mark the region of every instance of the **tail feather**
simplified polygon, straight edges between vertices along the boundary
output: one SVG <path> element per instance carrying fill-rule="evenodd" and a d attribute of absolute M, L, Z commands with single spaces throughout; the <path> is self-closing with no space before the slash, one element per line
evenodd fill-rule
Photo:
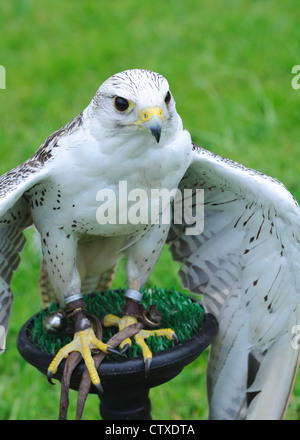
<path fill-rule="evenodd" d="M 288 405 L 294 382 L 298 370 L 299 360 L 299 349 L 291 349 L 291 335 L 286 333 L 268 349 L 263 354 L 257 373 L 253 382 L 248 388 L 247 393 L 254 396 L 248 404 L 247 419 L 275 420 L 284 418 L 286 409 Z M 274 388 L 276 391 L 276 399 L 274 399 Z"/>
<path fill-rule="evenodd" d="M 109 289 L 111 285 L 116 269 L 117 265 L 114 265 L 109 269 L 102 273 L 98 275 L 85 277 L 82 281 L 81 291 L 84 294 L 101 291 L 105 291 Z M 40 274 L 39 281 L 40 293 L 44 307 L 48 307 L 51 301 L 58 302 L 58 299 L 56 295 L 52 285 L 47 271 L 45 267 L 44 261 L 42 259 L 40 269 Z M 101 269 L 99 266 L 99 273 Z"/>

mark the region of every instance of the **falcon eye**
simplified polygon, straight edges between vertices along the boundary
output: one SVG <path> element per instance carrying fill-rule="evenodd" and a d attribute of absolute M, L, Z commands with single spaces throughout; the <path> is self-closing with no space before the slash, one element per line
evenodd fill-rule
<path fill-rule="evenodd" d="M 114 100 L 114 105 L 117 110 L 121 112 L 122 112 L 126 111 L 129 107 L 129 101 L 124 98 L 116 96 Z"/>
<path fill-rule="evenodd" d="M 165 97 L 165 103 L 168 105 L 169 104 L 171 99 L 171 95 L 170 91 L 168 91 Z"/>

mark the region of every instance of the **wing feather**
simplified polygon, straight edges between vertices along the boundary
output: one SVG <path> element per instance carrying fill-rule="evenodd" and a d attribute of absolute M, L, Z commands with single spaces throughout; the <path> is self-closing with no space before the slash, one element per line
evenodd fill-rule
<path fill-rule="evenodd" d="M 23 163 L 15 168 L 9 171 L 0 177 L 0 217 L 5 214 L 8 209 L 10 209 L 25 192 L 37 183 L 44 179 L 47 179 L 49 173 L 49 169 L 54 158 L 54 150 L 60 147 L 61 143 L 61 139 L 65 136 L 69 135 L 79 129 L 83 122 L 83 113 L 81 113 L 68 123 L 47 137 L 47 138 L 33 155 L 33 156 Z"/>
<path fill-rule="evenodd" d="M 0 218 L 22 197 L 24 193 L 41 180 L 46 173 L 46 169 L 36 160 L 28 160 L 19 166 L 9 171 L 0 177 Z"/>
<path fill-rule="evenodd" d="M 20 259 L 19 255 L 25 244 L 25 237 L 23 233 L 24 229 L 32 224 L 30 208 L 26 198 L 26 192 L 39 182 L 48 179 L 49 173 L 53 162 L 55 149 L 61 146 L 60 142 L 62 137 L 74 132 L 82 125 L 83 118 L 83 114 L 80 114 L 67 124 L 50 135 L 30 158 L 22 164 L 4 174 L 0 178 L 0 354 L 4 349 L 6 336 L 13 297 L 10 287 L 10 282 L 12 277 L 13 271 L 17 269 Z"/>
<path fill-rule="evenodd" d="M 10 286 L 13 273 L 18 267 L 20 260 L 20 252 L 22 251 L 26 241 L 25 237 L 22 231 L 31 224 L 31 214 L 27 202 L 22 196 L 12 208 L 8 209 L 5 214 L 0 217 L 0 327 L 1 329 L 0 354 L 5 350 L 5 343 L 13 299 L 13 295 Z"/>
<path fill-rule="evenodd" d="M 50 158 L 49 151 L 46 155 L 45 142 L 32 158 L 15 168 L 9 171 L 0 177 L 0 354 L 5 350 L 5 343 L 13 299 L 13 294 L 10 287 L 12 277 L 20 262 L 20 254 L 25 244 L 26 239 L 23 233 L 24 229 L 32 225 L 32 219 L 29 205 L 26 199 L 26 193 L 30 188 L 43 179 L 47 177 L 47 169 L 44 165 L 46 157 Z"/>
<path fill-rule="evenodd" d="M 186 188 L 204 188 L 204 230 L 201 236 L 184 235 L 185 225 L 172 225 L 169 238 L 170 248 L 173 258 L 182 263 L 180 274 L 184 286 L 192 292 L 203 296 L 203 303 L 207 310 L 217 316 L 220 326 L 218 335 L 212 345 L 208 370 L 208 388 L 211 418 L 278 418 L 283 417 L 298 364 L 298 352 L 292 348 L 292 327 L 300 321 L 299 297 L 300 241 L 300 230 L 299 226 L 300 210 L 296 201 L 281 183 L 276 180 L 195 146 L 193 162 L 178 187 L 182 191 Z M 285 383 L 278 387 L 276 376 L 281 370 Z M 268 407 L 268 411 L 262 411 L 263 407 Z M 283 352 L 286 362 L 282 361 Z M 272 366 L 278 363 L 279 367 Z"/>

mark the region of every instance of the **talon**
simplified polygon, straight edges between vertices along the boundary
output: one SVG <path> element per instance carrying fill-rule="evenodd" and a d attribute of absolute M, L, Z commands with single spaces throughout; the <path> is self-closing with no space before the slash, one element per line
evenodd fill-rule
<path fill-rule="evenodd" d="M 130 343 L 126 343 L 122 349 L 119 353 L 119 354 L 123 355 L 129 348 L 131 345 Z"/>
<path fill-rule="evenodd" d="M 52 385 L 56 385 L 55 384 L 52 380 L 53 373 L 52 375 L 52 373 L 49 369 L 47 372 L 47 378 L 48 382 Z"/>
<path fill-rule="evenodd" d="M 149 374 L 152 361 L 152 358 L 150 357 L 146 359 L 145 362 L 145 378 L 147 378 Z"/>
<path fill-rule="evenodd" d="M 145 368 L 145 377 L 147 378 L 150 371 L 152 360 L 152 353 L 145 341 L 145 340 L 151 336 L 162 337 L 166 337 L 168 340 L 173 341 L 178 345 L 179 340 L 174 330 L 167 328 L 163 328 L 165 329 L 149 330 L 141 329 L 132 337 L 142 350 Z M 117 326 L 120 332 L 127 327 L 128 327 L 137 323 L 137 319 L 140 315 L 140 309 L 144 307 L 140 304 L 137 308 L 135 301 L 130 304 L 128 296 L 126 305 L 124 309 L 124 315 L 121 319 L 115 315 L 107 314 L 103 321 L 105 326 Z M 154 311 L 155 313 L 155 318 L 160 318 L 160 314 L 158 313 L 157 309 L 150 306 L 152 314 L 150 314 L 151 320 L 148 317 L 147 311 L 144 311 L 143 316 L 143 325 L 145 320 L 149 323 L 153 324 L 154 318 Z M 126 337 L 120 344 L 120 350 L 119 354 L 123 355 L 131 345 L 131 339 Z M 161 319 L 155 319 L 155 323 L 159 323 Z M 137 290 L 135 287 L 133 290 Z"/>
<path fill-rule="evenodd" d="M 174 339 L 175 344 L 179 344 L 179 340 L 177 335 L 175 332 L 172 336 L 173 341 Z"/>
<path fill-rule="evenodd" d="M 120 355 L 123 353 L 121 352 L 120 352 L 108 346 L 107 348 L 106 346 L 106 352 L 111 354 Z"/>
<path fill-rule="evenodd" d="M 48 381 L 52 384 L 54 384 L 51 379 L 52 375 L 56 373 L 58 366 L 63 359 L 64 358 L 68 357 L 69 354 L 76 351 L 80 353 L 83 358 L 90 375 L 92 383 L 95 385 L 99 383 L 99 378 L 91 353 L 91 351 L 95 349 L 100 350 L 106 353 L 120 354 L 119 352 L 108 346 L 101 341 L 97 339 L 94 332 L 91 327 L 84 330 L 79 331 L 75 333 L 73 341 L 65 346 L 61 349 L 59 351 L 54 358 L 48 368 L 47 377 Z M 102 389 L 101 384 L 98 388 L 99 392 Z"/>
<path fill-rule="evenodd" d="M 145 340 L 151 336 L 164 337 L 175 342 L 175 344 L 179 344 L 179 340 L 176 334 L 173 329 L 168 328 L 164 328 L 166 329 L 148 330 L 142 329 L 132 337 L 136 343 L 141 347 L 145 366 L 145 377 L 147 378 L 149 374 L 151 366 L 152 360 L 152 354 Z M 104 319 L 104 326 L 115 326 L 119 327 L 119 331 L 121 331 L 125 328 L 137 323 L 137 318 L 133 316 L 127 314 L 120 318 L 114 315 L 108 314 Z M 123 355 L 126 351 L 131 345 L 131 341 L 130 338 L 126 338 L 121 342 L 119 355 Z M 107 352 L 109 352 L 109 348 L 107 348 Z"/>
<path fill-rule="evenodd" d="M 99 396 L 102 396 L 103 394 L 103 388 L 100 382 L 96 384 L 94 384 L 94 385 L 97 391 Z"/>

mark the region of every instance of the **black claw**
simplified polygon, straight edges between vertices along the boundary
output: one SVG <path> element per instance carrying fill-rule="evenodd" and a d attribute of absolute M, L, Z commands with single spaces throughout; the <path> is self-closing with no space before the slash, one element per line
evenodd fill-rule
<path fill-rule="evenodd" d="M 175 332 L 172 336 L 173 341 L 174 339 L 175 344 L 178 344 L 179 342 L 178 336 L 177 336 Z"/>
<path fill-rule="evenodd" d="M 52 373 L 49 369 L 47 372 L 47 378 L 48 382 L 52 385 L 56 385 L 55 384 L 52 380 Z"/>
<path fill-rule="evenodd" d="M 145 378 L 147 378 L 149 374 L 152 361 L 152 358 L 147 358 L 145 362 Z"/>
<path fill-rule="evenodd" d="M 128 349 L 131 345 L 130 343 L 126 343 L 123 348 L 119 353 L 119 354 L 123 355 Z"/>
<path fill-rule="evenodd" d="M 98 384 L 94 384 L 95 387 L 97 391 L 99 396 L 102 396 L 103 394 L 103 388 L 100 382 Z"/>
<path fill-rule="evenodd" d="M 110 347 L 107 347 L 106 349 L 107 353 L 118 355 L 122 354 L 118 351 Z"/>

